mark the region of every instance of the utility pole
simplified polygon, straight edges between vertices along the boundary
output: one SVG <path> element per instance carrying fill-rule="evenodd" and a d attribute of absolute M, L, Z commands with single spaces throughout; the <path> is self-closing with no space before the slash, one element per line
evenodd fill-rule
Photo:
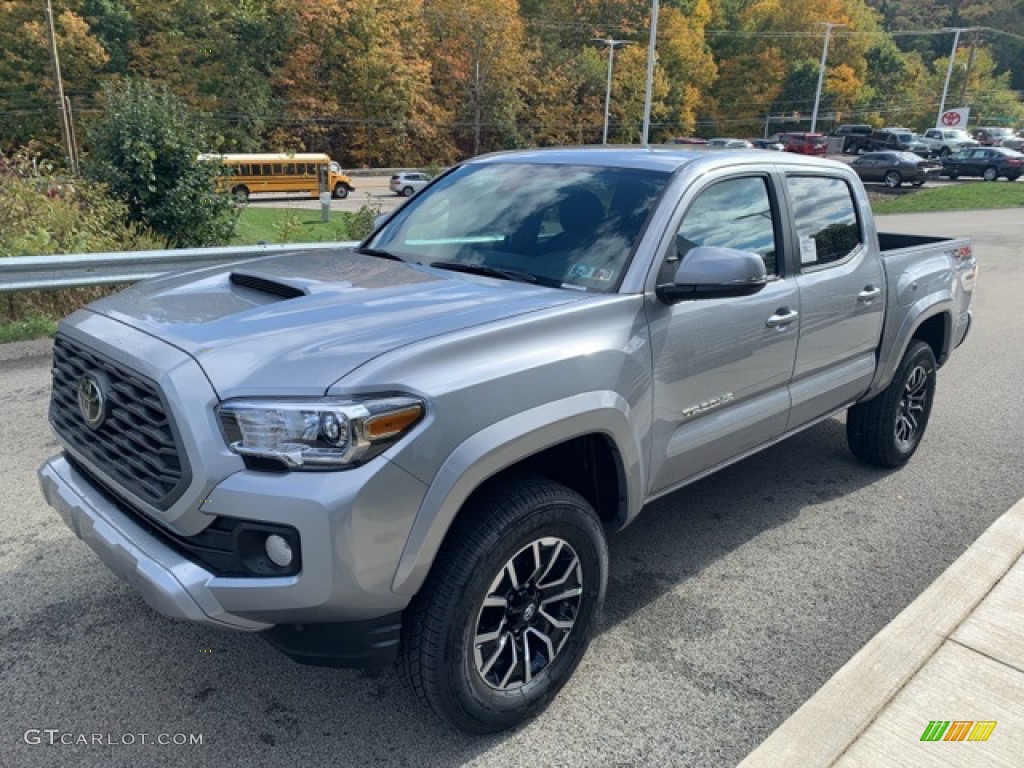
<path fill-rule="evenodd" d="M 653 0 L 652 9 L 648 55 L 646 79 L 645 99 L 642 138 L 642 144 L 647 145 L 649 136 L 651 106 L 657 30 L 659 4 L 659 0 Z"/>
<path fill-rule="evenodd" d="M 977 29 L 971 29 L 971 39 L 967 64 L 964 79 L 961 87 L 960 98 L 960 106 L 964 106 L 966 102 L 966 96 L 971 72 L 974 60 L 978 33 Z"/>
<path fill-rule="evenodd" d="M 593 41 L 601 43 L 608 46 L 608 62 L 606 91 L 602 140 L 602 144 L 607 144 L 609 121 L 610 97 L 611 91 L 614 51 L 616 46 L 626 46 L 632 41 L 620 40 L 609 38 L 592 38 Z"/>
<path fill-rule="evenodd" d="M 938 114 L 936 121 L 936 127 L 942 127 L 941 120 L 943 114 L 945 110 L 945 106 L 951 75 L 953 68 L 961 32 L 966 30 L 962 28 L 955 28 L 955 33 L 952 50 L 950 56 Z"/>
<path fill-rule="evenodd" d="M 60 114 L 60 126 L 68 167 L 73 175 L 77 175 L 77 170 L 71 136 L 71 129 L 63 87 L 54 24 L 51 0 L 45 0 L 45 10 L 47 18 L 47 25 L 57 96 L 57 101 Z"/>
<path fill-rule="evenodd" d="M 845 27 L 845 24 L 839 24 L 818 22 L 826 28 L 822 55 L 820 65 L 815 98 L 811 121 L 810 132 L 814 133 L 816 129 L 816 124 L 820 100 L 826 65 L 829 43 L 831 32 L 834 27 Z"/>

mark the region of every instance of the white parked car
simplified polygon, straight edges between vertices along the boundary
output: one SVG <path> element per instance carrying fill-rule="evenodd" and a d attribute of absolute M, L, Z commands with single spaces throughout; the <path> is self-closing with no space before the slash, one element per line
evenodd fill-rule
<path fill-rule="evenodd" d="M 735 149 L 746 149 L 754 147 L 752 143 L 744 139 L 728 138 L 712 138 L 707 142 L 707 146 L 711 147 Z"/>
<path fill-rule="evenodd" d="M 428 176 L 421 172 L 402 172 L 391 177 L 389 187 L 392 192 L 401 196 L 410 197 L 416 192 L 423 188 L 431 180 Z"/>

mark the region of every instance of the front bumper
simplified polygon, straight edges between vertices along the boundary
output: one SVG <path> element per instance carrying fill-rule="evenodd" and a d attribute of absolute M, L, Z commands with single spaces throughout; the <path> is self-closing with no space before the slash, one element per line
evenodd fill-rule
<path fill-rule="evenodd" d="M 383 458 L 345 473 L 303 473 L 275 474 L 244 471 L 233 474 L 215 487 L 203 504 L 204 513 L 253 522 L 288 524 L 299 533 L 302 569 L 294 576 L 257 577 L 219 576 L 197 563 L 160 532 L 160 526 L 139 517 L 100 490 L 62 455 L 48 460 L 38 472 L 43 495 L 75 532 L 115 574 L 134 587 L 149 605 L 164 615 L 212 626 L 258 631 L 277 626 L 370 622 L 402 612 L 410 598 L 390 590 L 403 545 L 426 486 Z"/>
<path fill-rule="evenodd" d="M 51 458 L 40 468 L 38 474 L 44 498 L 60 515 L 69 528 L 93 550 L 110 570 L 134 588 L 152 608 L 167 616 L 213 626 L 255 631 L 269 628 L 272 624 L 231 615 L 209 589 L 212 574 L 187 560 L 117 509 L 99 492 L 94 489 L 75 471 L 63 456 Z"/>

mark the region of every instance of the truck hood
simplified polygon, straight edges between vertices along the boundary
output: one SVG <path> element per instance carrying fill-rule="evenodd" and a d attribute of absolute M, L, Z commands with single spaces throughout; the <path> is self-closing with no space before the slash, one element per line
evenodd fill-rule
<path fill-rule="evenodd" d="M 164 340 L 196 358 L 221 398 L 267 394 L 291 395 L 320 393 L 362 364 L 393 349 L 461 329 L 559 305 L 582 298 L 568 291 L 476 277 L 339 250 L 285 254 L 192 272 L 175 274 L 140 283 L 121 293 L 91 304 L 90 309 Z"/>

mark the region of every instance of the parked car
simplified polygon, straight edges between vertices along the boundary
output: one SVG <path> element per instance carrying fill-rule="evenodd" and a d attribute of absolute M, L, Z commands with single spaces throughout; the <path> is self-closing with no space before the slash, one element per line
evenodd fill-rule
<path fill-rule="evenodd" d="M 752 145 L 756 148 L 766 149 L 776 151 L 782 151 L 785 149 L 785 145 L 776 138 L 772 137 L 767 138 L 756 138 L 751 140 Z"/>
<path fill-rule="evenodd" d="M 864 463 L 892 469 L 907 464 L 922 443 L 932 410 L 938 372 L 969 333 L 976 264 L 968 239 L 878 233 L 861 182 L 848 166 L 808 156 L 639 148 L 565 148 L 499 153 L 464 162 L 415 196 L 356 249 L 301 251 L 165 275 L 94 302 L 63 320 L 56 332 L 49 417 L 60 451 L 38 470 L 42 493 L 70 528 L 158 611 L 210 627 L 252 631 L 297 661 L 333 666 L 399 663 L 411 688 L 438 716 L 476 734 L 510 729 L 541 713 L 577 668 L 597 627 L 609 579 L 608 536 L 633 522 L 648 503 L 765 448 L 777 464 L 817 479 L 819 467 L 793 465 L 783 439 L 843 412 L 848 446 Z M 189 675 L 193 665 L 165 658 L 159 675 Z M 80 582 L 78 557 L 66 578 Z"/>
<path fill-rule="evenodd" d="M 891 188 L 897 188 L 906 182 L 918 187 L 923 185 L 929 178 L 936 179 L 941 169 L 941 164 L 936 161 L 931 161 L 909 152 L 884 151 L 866 153 L 853 160 L 850 164 L 862 181 L 869 182 L 880 182 Z"/>
<path fill-rule="evenodd" d="M 905 128 L 882 128 L 859 140 L 857 151 L 892 151 L 911 152 L 922 157 L 930 157 L 934 154 L 932 148 L 917 135 Z"/>
<path fill-rule="evenodd" d="M 828 142 L 826 137 L 819 133 L 795 132 L 779 134 L 779 140 L 783 143 L 785 151 L 794 153 L 807 155 L 826 156 L 828 152 Z"/>
<path fill-rule="evenodd" d="M 965 150 L 942 159 L 942 175 L 955 179 L 961 176 L 979 176 L 988 181 L 994 181 L 1003 176 L 1010 181 L 1016 181 L 1024 172 L 1024 154 L 1004 147 L 976 147 Z"/>
<path fill-rule="evenodd" d="M 1004 127 L 986 127 L 982 126 L 977 128 L 973 133 L 973 137 L 981 146 L 1000 146 L 1019 151 L 1024 145 L 1024 138 L 1018 137 L 1010 128 Z"/>
<path fill-rule="evenodd" d="M 389 186 L 390 190 L 396 194 L 407 197 L 410 197 L 429 183 L 430 177 L 421 172 L 402 172 L 391 176 Z"/>
<path fill-rule="evenodd" d="M 695 137 L 676 137 L 667 142 L 672 144 L 695 145 L 705 145 L 708 143 L 706 139 Z"/>
<path fill-rule="evenodd" d="M 748 140 L 733 138 L 723 138 L 713 138 L 707 141 L 707 147 L 735 149 L 748 149 L 754 147 Z"/>
<path fill-rule="evenodd" d="M 865 124 L 849 124 L 838 126 L 831 135 L 843 138 L 842 151 L 845 154 L 857 154 L 861 147 L 863 141 L 863 137 L 869 136 L 873 130 L 872 126 Z"/>
<path fill-rule="evenodd" d="M 933 128 L 925 131 L 920 140 L 925 144 L 934 155 L 944 157 L 968 148 L 979 146 L 978 142 L 971 137 L 966 131 L 958 129 L 951 129 Z"/>

